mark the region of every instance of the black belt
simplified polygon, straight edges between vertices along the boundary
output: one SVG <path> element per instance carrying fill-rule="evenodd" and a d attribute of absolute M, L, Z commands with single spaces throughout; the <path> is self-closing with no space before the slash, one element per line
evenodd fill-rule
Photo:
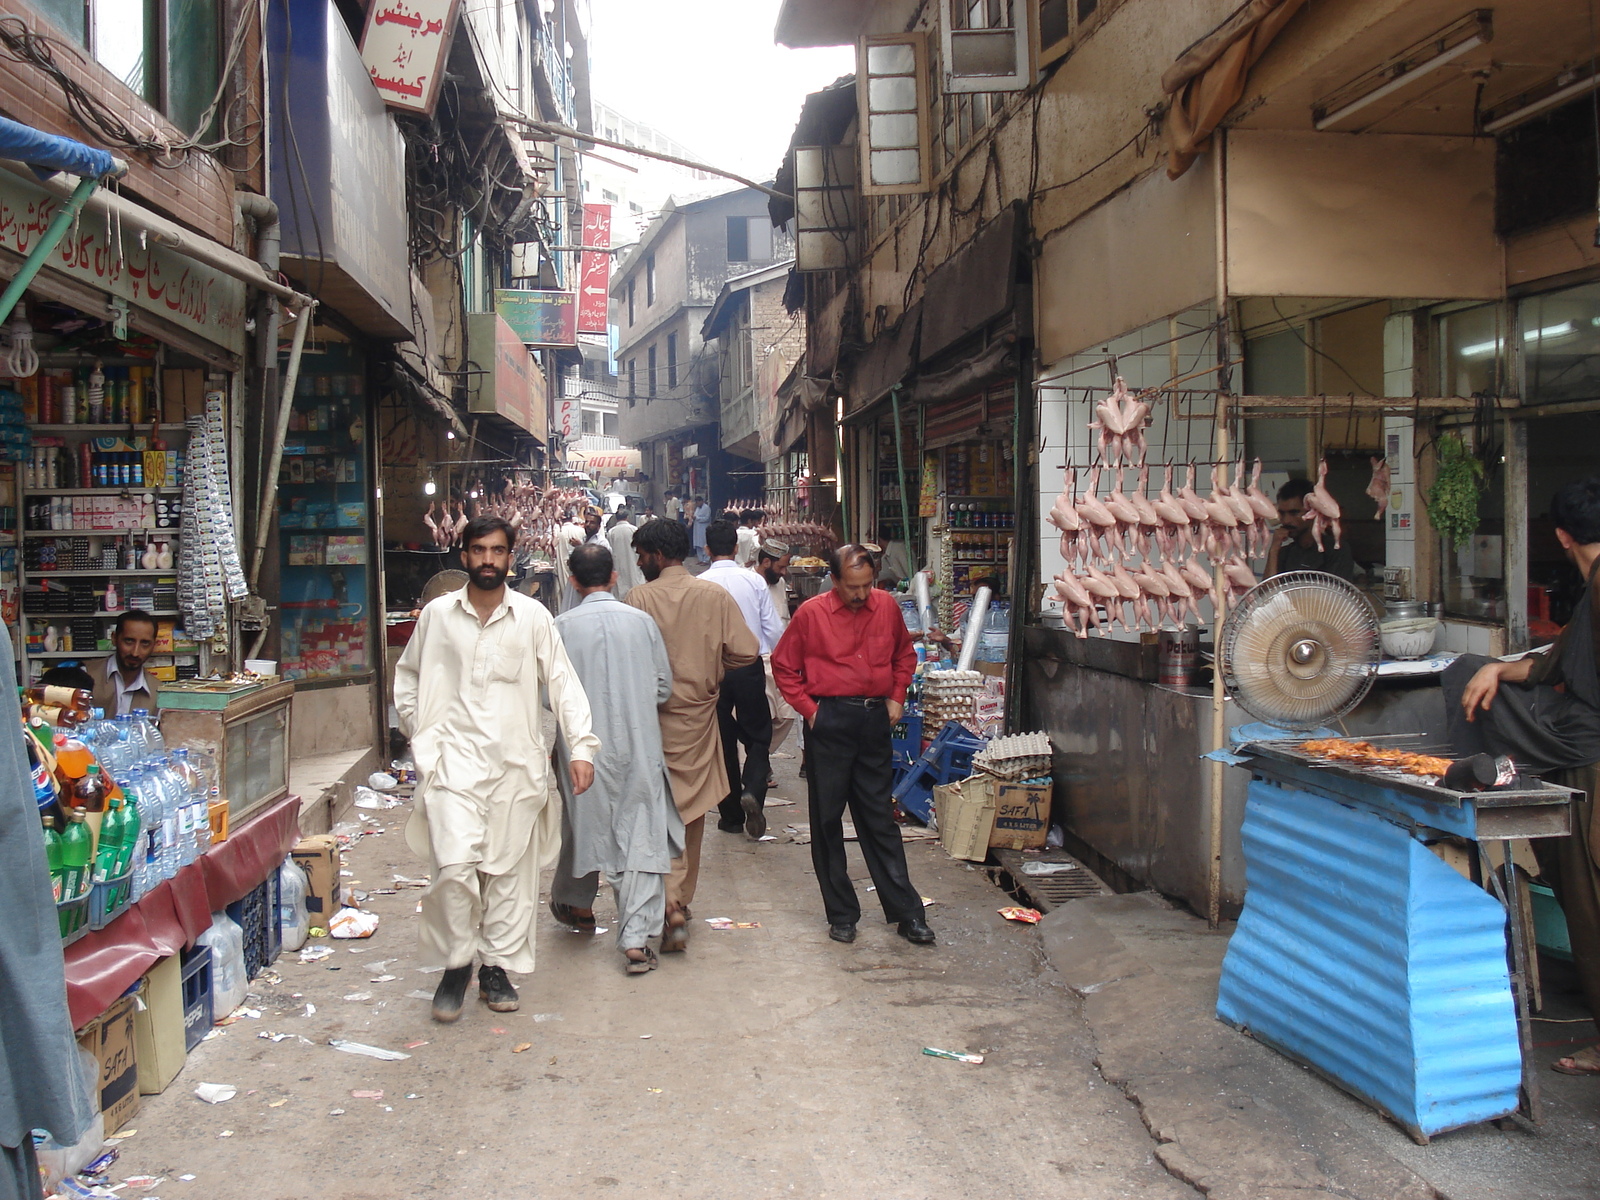
<path fill-rule="evenodd" d="M 880 697 L 852 696 L 823 696 L 815 698 L 820 701 L 829 700 L 862 705 L 867 707 L 887 704 L 886 698 Z"/>

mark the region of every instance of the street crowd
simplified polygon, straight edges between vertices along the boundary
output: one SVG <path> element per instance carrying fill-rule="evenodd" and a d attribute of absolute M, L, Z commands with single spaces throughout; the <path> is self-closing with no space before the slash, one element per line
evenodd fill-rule
<path fill-rule="evenodd" d="M 467 584 L 426 604 L 396 670 L 394 699 L 419 775 L 407 840 L 432 870 L 421 908 L 421 950 L 428 965 L 444 968 L 431 1008 L 437 1022 L 458 1020 L 476 961 L 479 997 L 492 1011 L 516 1010 L 519 997 L 508 975 L 533 972 L 541 870 L 555 864 L 549 904 L 555 919 L 577 930 L 595 930 L 594 904 L 602 875 L 615 896 L 618 942 L 628 974 L 656 970 L 660 954 L 685 952 L 707 818 L 715 809 L 718 830 L 759 840 L 765 835 L 771 749 L 800 723 L 814 865 L 830 938 L 853 943 L 862 912 L 847 866 L 843 819 L 848 809 L 885 918 L 911 943 L 936 941 L 908 872 L 899 828 L 892 817 L 892 737 L 917 660 L 910 636 L 894 599 L 877 587 L 878 547 L 848 544 L 829 554 L 832 588 L 788 612 L 789 545 L 755 535 L 753 514 L 713 522 L 702 498 L 694 496 L 690 525 L 670 515 L 633 524 L 623 512 L 605 529 L 598 508 L 571 526 L 560 616 L 507 584 L 517 530 L 496 516 L 472 520 L 462 538 Z M 558 726 L 554 747 L 543 733 L 547 707 Z M 683 565 L 693 556 L 707 564 L 697 576 Z"/>

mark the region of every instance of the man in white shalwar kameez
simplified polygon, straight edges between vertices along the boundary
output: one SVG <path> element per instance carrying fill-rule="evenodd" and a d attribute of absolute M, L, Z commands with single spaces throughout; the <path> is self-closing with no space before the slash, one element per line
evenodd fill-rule
<path fill-rule="evenodd" d="M 618 601 L 624 600 L 631 589 L 644 581 L 632 548 L 632 538 L 638 527 L 633 523 L 629 510 L 623 509 L 605 534 L 612 554 L 616 578 L 612 593 Z"/>
<path fill-rule="evenodd" d="M 665 644 L 650 615 L 620 602 L 611 593 L 618 578 L 608 549 L 586 545 L 573 552 L 568 563 L 571 580 L 582 599 L 577 607 L 556 619 L 557 630 L 591 703 L 595 731 L 601 742 L 593 786 L 581 796 L 564 798 L 561 854 L 551 886 L 551 909 L 556 918 L 578 929 L 593 928 L 593 904 L 602 872 L 613 891 L 617 907 L 618 943 L 632 975 L 652 970 L 659 962 L 647 939 L 660 935 L 665 917 L 666 886 L 673 859 L 684 853 L 684 826 L 674 801 L 664 757 L 657 708 L 672 696 L 673 675 Z"/>
<path fill-rule="evenodd" d="M 432 882 L 423 895 L 420 939 L 423 962 L 446 968 L 434 998 L 433 1017 L 447 1023 L 459 1017 L 474 956 L 480 958 L 479 995 L 494 1011 L 515 1011 L 518 1001 L 505 972 L 529 973 L 534 969 L 539 873 L 559 851 L 560 800 L 553 781 L 542 725 L 541 688 L 545 688 L 571 754 L 570 777 L 574 794 L 590 785 L 599 742 L 592 733 L 589 703 L 544 606 L 505 587 L 515 531 L 499 517 L 481 517 L 469 523 L 461 541 L 468 585 L 426 604 L 396 668 L 394 697 L 402 731 L 410 738 L 419 780 L 406 840 L 432 868 Z"/>

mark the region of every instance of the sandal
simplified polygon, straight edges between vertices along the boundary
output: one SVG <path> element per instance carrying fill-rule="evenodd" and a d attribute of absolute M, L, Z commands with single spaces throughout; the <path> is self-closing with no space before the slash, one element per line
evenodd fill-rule
<path fill-rule="evenodd" d="M 630 975 L 643 974 L 656 969 L 659 965 L 659 959 L 652 948 L 646 946 L 641 949 L 644 957 L 636 959 L 631 956 L 631 952 L 625 951 L 626 961 L 625 972 Z"/>
<path fill-rule="evenodd" d="M 668 912 L 661 940 L 661 953 L 680 953 L 685 951 L 688 943 L 688 911 L 685 907 Z"/>
<path fill-rule="evenodd" d="M 588 910 L 586 914 L 569 905 L 551 900 L 549 905 L 552 916 L 560 923 L 578 932 L 595 933 L 596 921 L 592 910 Z"/>
<path fill-rule="evenodd" d="M 1600 1075 L 1600 1046 L 1591 1045 L 1583 1048 L 1571 1055 L 1560 1058 L 1551 1064 L 1551 1069 L 1559 1073 L 1578 1076 Z"/>

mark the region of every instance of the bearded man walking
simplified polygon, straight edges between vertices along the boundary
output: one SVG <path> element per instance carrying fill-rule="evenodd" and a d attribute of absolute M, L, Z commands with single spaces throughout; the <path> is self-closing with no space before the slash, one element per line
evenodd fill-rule
<path fill-rule="evenodd" d="M 570 753 L 570 784 L 575 795 L 591 786 L 599 743 L 592 732 L 589 703 L 545 606 L 505 587 L 516 532 L 498 517 L 478 517 L 463 532 L 461 557 L 470 582 L 426 604 L 396 668 L 394 697 L 402 731 L 410 738 L 419 776 L 414 809 L 405 831 L 408 843 L 431 867 L 432 881 L 423 895 L 420 940 L 424 964 L 445 967 L 433 1001 L 433 1019 L 448 1023 L 459 1019 L 474 957 L 480 960 L 479 995 L 494 1011 L 514 1011 L 519 1000 L 506 972 L 532 973 L 540 872 L 559 851 L 560 810 L 542 727 L 541 689 L 545 689 Z"/>

